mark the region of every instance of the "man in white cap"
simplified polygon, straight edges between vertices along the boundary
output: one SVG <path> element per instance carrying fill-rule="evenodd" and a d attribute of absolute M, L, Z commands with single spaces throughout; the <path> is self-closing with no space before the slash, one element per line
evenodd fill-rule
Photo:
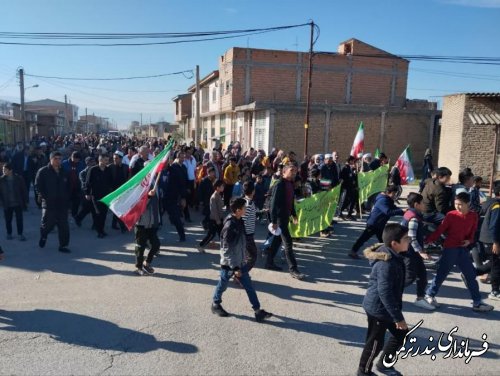
<path fill-rule="evenodd" d="M 336 166 L 333 161 L 333 158 L 332 154 L 326 154 L 325 157 L 325 162 L 320 171 L 322 179 L 329 180 L 330 182 L 330 188 L 336 186 L 339 182 L 339 177 L 338 172 Z"/>
<path fill-rule="evenodd" d="M 362 172 L 369 172 L 370 170 L 370 164 L 372 161 L 372 155 L 371 153 L 367 153 L 363 155 L 362 162 L 363 163 L 362 168 Z"/>

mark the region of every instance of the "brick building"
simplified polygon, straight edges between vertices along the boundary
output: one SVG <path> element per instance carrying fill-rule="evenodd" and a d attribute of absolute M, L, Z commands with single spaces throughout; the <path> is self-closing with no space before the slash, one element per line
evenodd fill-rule
<path fill-rule="evenodd" d="M 445 96 L 443 102 L 443 108 L 439 160 L 439 165 L 449 167 L 453 174 L 452 179 L 457 182 L 459 171 L 466 167 L 471 168 L 474 174 L 482 176 L 486 183 L 491 177 L 495 162 L 495 172 L 494 179 L 500 179 L 500 164 L 498 150 L 498 138 L 494 135 L 500 124 L 500 93 L 465 93 Z M 497 154 L 495 157 L 495 139 L 497 144 Z"/>
<path fill-rule="evenodd" d="M 416 160 L 421 160 L 427 147 L 438 148 L 438 122 L 440 114 L 435 103 L 424 101 L 411 101 L 406 98 L 408 67 L 408 61 L 355 39 L 340 43 L 337 53 L 318 53 L 313 56 L 313 65 L 308 147 L 310 154 L 338 150 L 342 158 L 348 155 L 360 120 L 365 123 L 365 149 L 373 152 L 377 147 L 384 151 L 394 160 L 409 142 Z M 274 147 L 295 151 L 300 155 L 304 148 L 304 124 L 308 76 L 309 53 L 234 47 L 225 52 L 219 59 L 219 69 L 204 77 L 200 83 L 200 93 L 201 141 L 212 147 L 218 138 L 225 146 L 232 141 L 241 141 L 244 149 L 251 146 L 268 151 Z M 196 114 L 195 85 L 187 89 L 191 97 L 190 118 L 185 118 L 187 95 L 175 97 L 176 121 L 184 125 L 185 140 L 193 140 Z"/>

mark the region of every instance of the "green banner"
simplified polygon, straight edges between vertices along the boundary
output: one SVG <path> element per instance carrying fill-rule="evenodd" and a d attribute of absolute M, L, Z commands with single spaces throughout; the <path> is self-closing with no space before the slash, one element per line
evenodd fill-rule
<path fill-rule="evenodd" d="M 289 224 L 289 230 L 292 237 L 305 237 L 319 232 L 331 225 L 338 203 L 340 196 L 341 188 L 339 184 L 333 189 L 315 194 L 310 197 L 295 203 L 295 207 L 299 224 L 295 225 L 291 222 Z"/>
<path fill-rule="evenodd" d="M 373 194 L 385 191 L 387 185 L 389 169 L 389 165 L 385 165 L 380 167 L 374 171 L 370 171 L 365 173 L 361 172 L 358 174 L 358 178 L 359 198 L 361 202 L 364 202 Z"/>

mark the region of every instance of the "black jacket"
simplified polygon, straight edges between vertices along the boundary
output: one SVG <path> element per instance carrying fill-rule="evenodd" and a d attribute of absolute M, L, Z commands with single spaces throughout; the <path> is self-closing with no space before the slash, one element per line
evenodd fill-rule
<path fill-rule="evenodd" d="M 488 200 L 485 204 L 486 213 L 480 230 L 480 234 L 479 239 L 482 243 L 487 244 L 492 244 L 496 242 L 500 243 L 500 198 L 495 198 Z"/>
<path fill-rule="evenodd" d="M 279 222 L 286 225 L 289 221 L 290 216 L 296 216 L 296 213 L 294 203 L 294 193 L 293 196 L 293 201 L 291 204 L 291 212 L 287 211 L 286 194 L 285 185 L 286 183 L 284 179 L 280 179 L 272 189 L 271 199 L 270 204 L 270 208 L 271 222 L 275 224 Z M 293 181 L 291 184 L 293 185 Z"/>
<path fill-rule="evenodd" d="M 363 302 L 363 307 L 368 314 L 382 321 L 389 322 L 399 322 L 404 320 L 402 309 L 402 300 L 405 278 L 405 269 L 403 257 L 395 252 L 391 249 L 382 244 L 377 244 L 365 250 L 364 255 L 369 260 L 372 267 L 368 287 Z"/>
<path fill-rule="evenodd" d="M 108 167 L 110 170 L 112 178 L 112 190 L 115 190 L 122 185 L 128 180 L 129 170 L 127 165 L 123 164 L 120 166 L 114 164 L 110 164 Z"/>
<path fill-rule="evenodd" d="M 19 202 L 21 207 L 26 208 L 27 198 L 26 185 L 25 187 L 24 179 L 20 176 L 14 173 L 13 174 L 13 187 L 14 193 L 18 202 Z M 8 202 L 7 202 L 9 195 L 9 190 L 8 192 L 9 186 L 7 181 L 7 177 L 8 176 L 4 175 L 0 177 L 0 200 L 4 208 L 8 208 Z"/>
<path fill-rule="evenodd" d="M 450 210 L 450 193 L 446 188 L 439 180 L 435 179 L 428 179 L 422 192 L 423 199 L 423 203 L 425 206 L 425 213 L 430 214 L 438 212 L 445 214 Z"/>
<path fill-rule="evenodd" d="M 336 164 L 332 163 L 331 165 L 325 164 L 323 165 L 320 171 L 321 173 L 321 177 L 324 179 L 330 180 L 331 182 L 331 186 L 334 187 L 339 183 L 339 178 Z"/>
<path fill-rule="evenodd" d="M 97 201 L 112 192 L 112 177 L 110 168 L 106 166 L 105 170 L 101 170 L 98 165 L 91 167 L 87 174 L 85 188 L 85 194 L 94 196 Z"/>
<path fill-rule="evenodd" d="M 38 172 L 35 179 L 35 188 L 42 199 L 42 207 L 48 209 L 67 210 L 69 202 L 70 192 L 70 186 L 67 174 L 60 168 L 58 174 L 55 170 L 49 163 L 47 166 L 41 168 Z"/>
<path fill-rule="evenodd" d="M 168 167 L 167 174 L 167 178 L 163 188 L 164 198 L 167 203 L 177 203 L 181 199 L 186 197 L 187 193 L 187 174 L 185 168 L 177 163 L 175 163 Z"/>

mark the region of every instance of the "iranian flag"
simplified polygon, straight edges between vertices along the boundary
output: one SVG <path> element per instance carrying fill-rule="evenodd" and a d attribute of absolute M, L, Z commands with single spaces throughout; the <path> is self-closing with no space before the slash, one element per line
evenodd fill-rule
<path fill-rule="evenodd" d="M 401 178 L 401 185 L 406 185 L 414 180 L 414 173 L 411 161 L 411 152 L 409 144 L 399 157 L 395 165 L 399 169 Z"/>
<path fill-rule="evenodd" d="M 107 205 L 116 216 L 121 219 L 128 229 L 131 230 L 146 208 L 148 200 L 148 193 L 152 188 L 155 183 L 155 177 L 160 174 L 167 162 L 174 142 L 170 142 L 161 153 L 150 162 L 141 170 L 129 180 L 117 189 L 100 200 L 102 202 Z"/>
<path fill-rule="evenodd" d="M 364 127 L 363 122 L 360 122 L 360 123 L 354 142 L 351 150 L 350 155 L 357 158 L 359 153 L 362 153 L 364 150 Z"/>

